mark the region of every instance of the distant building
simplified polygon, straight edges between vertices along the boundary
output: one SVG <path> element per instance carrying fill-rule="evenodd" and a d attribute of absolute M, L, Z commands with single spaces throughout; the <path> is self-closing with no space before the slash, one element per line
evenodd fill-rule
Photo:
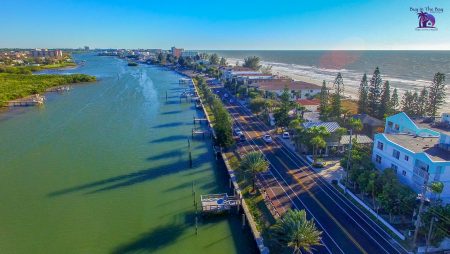
<path fill-rule="evenodd" d="M 171 50 L 171 52 L 172 56 L 177 57 L 177 58 L 181 56 L 183 51 L 185 50 L 181 48 L 172 47 Z"/>
<path fill-rule="evenodd" d="M 189 57 L 193 58 L 199 55 L 200 54 L 196 51 L 186 50 L 187 51 L 182 51 L 181 54 L 181 56 L 187 58 L 185 57 Z"/>
<path fill-rule="evenodd" d="M 40 57 L 53 58 L 59 58 L 63 56 L 63 54 L 62 50 L 57 50 L 39 49 L 34 49 L 36 50 L 32 50 L 31 53 L 32 57 L 36 58 Z"/>
<path fill-rule="evenodd" d="M 235 66 L 231 67 L 226 67 L 222 69 L 222 79 L 223 79 L 227 82 L 232 82 L 234 78 L 235 78 L 240 75 L 251 75 L 253 74 L 258 75 L 263 74 L 259 71 L 257 71 L 250 68 L 239 66 Z"/>
<path fill-rule="evenodd" d="M 307 111 L 316 112 L 317 112 L 320 105 L 320 100 L 318 99 L 299 99 L 295 102 L 300 105 L 304 107 Z"/>
<path fill-rule="evenodd" d="M 312 97 L 315 95 L 320 93 L 321 87 L 315 84 L 310 83 L 301 81 L 296 81 L 289 79 L 271 79 L 269 80 L 262 80 L 258 82 L 252 84 L 252 86 L 264 91 L 268 91 L 276 93 L 277 95 L 281 95 L 286 87 L 288 88 L 291 93 L 291 100 L 302 99 L 307 99 Z"/>
<path fill-rule="evenodd" d="M 84 50 L 87 51 L 91 50 L 90 49 L 90 47 L 88 46 L 84 46 Z"/>
<path fill-rule="evenodd" d="M 444 203 L 450 203 L 450 113 L 443 114 L 443 117 L 435 121 L 428 119 L 421 119 L 413 120 L 404 113 L 400 113 L 386 118 L 386 121 L 384 133 L 375 134 L 373 150 L 372 160 L 379 170 L 383 170 L 387 168 L 392 168 L 397 174 L 400 181 L 408 185 L 419 194 L 428 176 L 428 183 L 435 181 L 443 182 L 444 188 L 441 197 Z M 428 197 L 433 197 L 429 192 Z"/>

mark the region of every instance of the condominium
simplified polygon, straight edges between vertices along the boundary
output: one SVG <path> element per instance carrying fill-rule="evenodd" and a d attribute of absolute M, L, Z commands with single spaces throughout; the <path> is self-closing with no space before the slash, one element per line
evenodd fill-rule
<path fill-rule="evenodd" d="M 408 185 L 419 194 L 426 183 L 428 185 L 434 181 L 440 181 L 445 185 L 441 197 L 444 203 L 450 203 L 450 114 L 446 113 L 437 119 L 426 118 L 416 119 L 412 119 L 402 112 L 386 118 L 386 121 L 384 133 L 375 134 L 372 159 L 376 167 L 381 170 L 391 168 L 395 170 L 400 181 Z M 432 198 L 436 197 L 432 193 L 428 193 L 427 196 Z"/>

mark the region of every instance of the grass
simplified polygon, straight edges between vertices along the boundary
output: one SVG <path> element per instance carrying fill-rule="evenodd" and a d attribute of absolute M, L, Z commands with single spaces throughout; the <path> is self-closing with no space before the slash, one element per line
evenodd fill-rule
<path fill-rule="evenodd" d="M 0 73 L 22 74 L 32 74 L 32 72 L 37 71 L 48 69 L 55 69 L 67 67 L 72 67 L 77 65 L 73 62 L 63 62 L 61 63 L 53 64 L 37 66 L 4 66 L 0 65 Z"/>
<path fill-rule="evenodd" d="M 61 75 L 38 75 L 26 74 L 4 73 L 0 73 L 0 106 L 5 105 L 7 101 L 25 97 L 34 94 L 41 93 L 45 92 L 48 88 L 72 83 L 89 82 L 95 81 L 96 77 L 83 74 Z"/>

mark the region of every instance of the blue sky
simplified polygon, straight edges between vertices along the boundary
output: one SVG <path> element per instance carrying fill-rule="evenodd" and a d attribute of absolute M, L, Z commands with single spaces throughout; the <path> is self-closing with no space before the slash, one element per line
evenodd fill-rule
<path fill-rule="evenodd" d="M 241 0 L 213 1 L 193 1 L 163 0 L 129 1 L 109 0 L 46 1 L 2 0 L 0 20 L 0 47 L 79 47 L 87 45 L 93 48 L 168 48 L 173 45 L 189 49 L 445 49 L 450 50 L 450 1 L 431 0 L 427 1 L 324 1 L 317 0 L 301 1 L 247 1 Z M 418 24 L 417 15 L 410 8 L 428 7 L 444 8 L 443 13 L 435 14 L 437 31 L 415 31 Z"/>

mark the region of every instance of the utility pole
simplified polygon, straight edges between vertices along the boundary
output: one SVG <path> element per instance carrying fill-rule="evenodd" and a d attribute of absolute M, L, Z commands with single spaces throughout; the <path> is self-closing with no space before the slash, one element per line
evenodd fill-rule
<path fill-rule="evenodd" d="M 435 216 L 432 216 L 432 217 L 429 230 L 427 239 L 426 244 L 425 253 L 427 253 L 428 247 L 431 241 L 432 231 L 433 225 L 435 220 L 436 220 Z"/>
<path fill-rule="evenodd" d="M 419 229 L 420 225 L 420 217 L 422 212 L 426 194 L 428 182 L 429 174 L 428 172 L 425 172 L 425 179 L 422 190 L 420 206 L 419 207 L 418 213 L 415 225 L 415 229 L 413 241 L 413 250 L 414 248 L 414 251 L 417 246 L 417 242 L 416 244 Z"/>
<path fill-rule="evenodd" d="M 351 157 L 352 141 L 352 129 L 350 129 L 350 134 L 349 145 L 348 154 L 346 174 L 346 182 L 345 186 L 344 193 L 347 193 L 347 188 L 349 175 L 350 161 Z"/>

